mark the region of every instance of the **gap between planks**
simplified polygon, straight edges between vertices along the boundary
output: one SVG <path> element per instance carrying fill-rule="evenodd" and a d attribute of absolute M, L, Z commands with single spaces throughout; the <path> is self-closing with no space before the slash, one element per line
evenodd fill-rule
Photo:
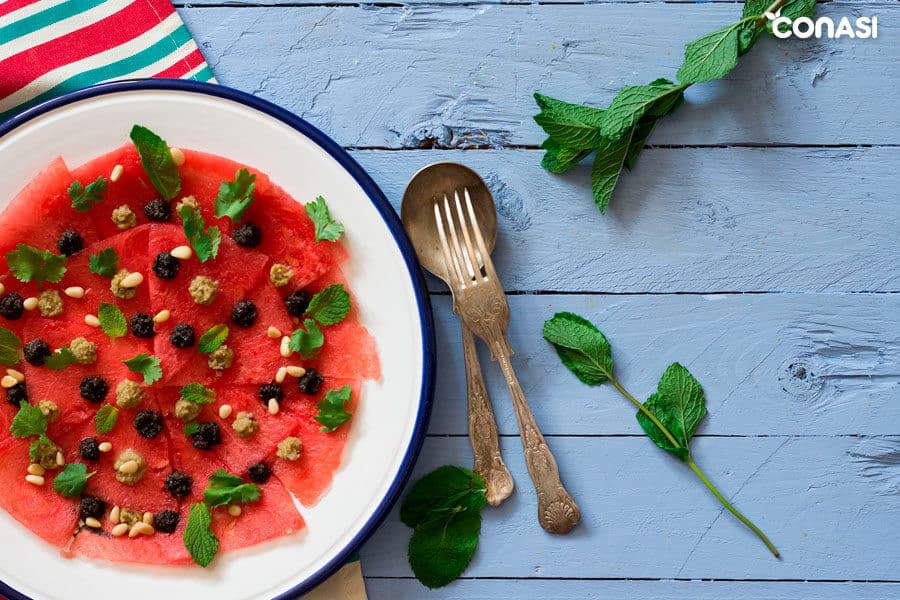
<path fill-rule="evenodd" d="M 544 577 L 538 576 L 525 578 L 521 577 L 470 577 L 462 576 L 457 580 L 480 581 L 596 581 L 625 582 L 629 581 L 646 582 L 711 582 L 760 583 L 809 583 L 832 584 L 900 584 L 900 580 L 888 579 L 777 579 L 753 578 L 742 579 L 728 578 L 655 578 L 629 577 L 625 578 L 603 577 Z M 378 580 L 416 580 L 411 576 L 364 576 L 365 579 Z"/>

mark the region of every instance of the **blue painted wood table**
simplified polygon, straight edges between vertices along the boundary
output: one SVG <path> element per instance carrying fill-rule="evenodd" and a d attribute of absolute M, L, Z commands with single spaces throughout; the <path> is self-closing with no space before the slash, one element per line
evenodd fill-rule
<path fill-rule="evenodd" d="M 511 336 L 522 384 L 584 515 L 583 524 L 563 538 L 541 531 L 508 397 L 497 369 L 482 355 L 501 430 L 503 450 L 518 484 L 514 497 L 486 514 L 478 554 L 462 580 L 431 593 L 413 578 L 406 560 L 407 530 L 394 513 L 361 552 L 371 598 L 480 598 L 801 599 L 900 598 L 900 110 L 900 4 L 889 1 L 820 3 L 820 14 L 879 16 L 879 40 L 763 40 L 726 80 L 689 89 L 686 106 L 657 128 L 635 171 L 623 179 L 607 215 L 600 217 L 589 196 L 589 164 L 561 178 L 540 169 L 542 134 L 532 120 L 534 92 L 605 106 L 620 86 L 675 76 L 684 43 L 735 19 L 742 7 L 732 2 L 554 2 L 502 4 L 477 0 L 408 0 L 403 4 L 265 0 L 261 5 L 222 5 L 219 0 L 197 0 L 179 9 L 222 83 L 271 99 L 308 119 L 347 146 L 398 207 L 404 184 L 418 168 L 438 160 L 460 161 L 483 173 L 499 202 L 500 237 L 495 255 L 513 309 Z M 573 310 L 599 323 L 611 340 L 620 380 L 641 398 L 650 394 L 665 366 L 677 359 L 689 368 L 705 387 L 710 414 L 694 443 L 697 462 L 775 542 L 783 556 L 776 561 L 753 535 L 723 510 L 686 468 L 647 441 L 628 406 L 613 389 L 584 387 L 568 374 L 540 336 L 542 322 L 557 310 Z M 441 359 L 435 412 L 417 473 L 448 463 L 470 465 L 461 342 L 444 287 L 431 280 Z"/>

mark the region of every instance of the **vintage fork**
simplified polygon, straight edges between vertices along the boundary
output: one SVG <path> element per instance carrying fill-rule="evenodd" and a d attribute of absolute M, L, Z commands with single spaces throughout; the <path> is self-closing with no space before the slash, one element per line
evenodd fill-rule
<path fill-rule="evenodd" d="M 549 532 L 562 534 L 570 532 L 581 519 L 579 507 L 560 481 L 558 466 L 531 412 L 510 361 L 512 350 L 508 342 L 509 307 L 482 235 L 468 190 L 464 189 L 465 211 L 458 192 L 454 192 L 453 207 L 447 196 L 434 204 L 435 219 L 455 304 L 462 319 L 473 332 L 489 345 L 492 359 L 498 361 L 510 391 L 519 428 L 527 467 L 538 496 L 538 515 L 541 526 Z"/>

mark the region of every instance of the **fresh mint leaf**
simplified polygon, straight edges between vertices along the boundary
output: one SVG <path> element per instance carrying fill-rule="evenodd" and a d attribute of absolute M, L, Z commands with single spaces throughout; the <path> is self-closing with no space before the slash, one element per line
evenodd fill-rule
<path fill-rule="evenodd" d="M 601 131 L 603 136 L 610 139 L 618 139 L 629 133 L 642 117 L 653 111 L 655 107 L 668 107 L 681 96 L 688 85 L 677 85 L 666 79 L 657 79 L 649 84 L 640 86 L 626 86 L 620 91 L 602 117 Z"/>
<path fill-rule="evenodd" d="M 685 47 L 684 61 L 677 73 L 678 80 L 682 83 L 698 83 L 722 78 L 737 65 L 739 54 L 739 44 L 740 32 L 744 21 L 739 21 L 706 35 L 692 42 Z"/>
<path fill-rule="evenodd" d="M 739 34 L 739 40 L 738 55 L 742 56 L 749 52 L 758 40 L 762 33 L 763 28 L 757 26 L 755 21 L 750 21 L 744 23 L 741 27 Z"/>
<path fill-rule="evenodd" d="M 98 253 L 90 256 L 89 265 L 90 272 L 107 278 L 111 278 L 117 273 L 118 269 L 119 258 L 114 249 L 110 247 L 99 251 Z"/>
<path fill-rule="evenodd" d="M 203 502 L 192 504 L 190 510 L 186 527 L 183 534 L 183 542 L 195 563 L 203 567 L 209 566 L 219 549 L 219 541 L 211 530 L 211 516 L 209 507 Z"/>
<path fill-rule="evenodd" d="M 226 340 L 229 334 L 229 329 L 227 325 L 221 324 L 216 324 L 202 334 L 198 342 L 198 351 L 204 354 L 208 354 L 219 348 Z"/>
<path fill-rule="evenodd" d="M 54 352 L 46 359 L 45 366 L 49 369 L 55 371 L 59 371 L 63 370 L 69 366 L 78 362 L 73 352 L 67 347 L 61 347 Z"/>
<path fill-rule="evenodd" d="M 38 406 L 31 405 L 22 400 L 19 405 L 19 409 L 12 421 L 10 427 L 10 431 L 12 435 L 18 438 L 26 438 L 31 436 L 45 434 L 48 423 L 47 418 L 43 413 Z"/>
<path fill-rule="evenodd" d="M 781 9 L 781 15 L 789 18 L 793 20 L 803 17 L 813 18 L 816 10 L 817 4 L 816 0 L 791 0 Z"/>
<path fill-rule="evenodd" d="M 313 318 L 321 324 L 327 326 L 339 323 L 347 316 L 351 307 L 350 297 L 343 284 L 339 283 L 326 287 L 312 297 L 306 311 L 306 315 Z"/>
<path fill-rule="evenodd" d="M 190 422 L 185 424 L 183 428 L 183 433 L 185 437 L 189 437 L 194 435 L 199 432 L 199 424 L 195 422 Z"/>
<path fill-rule="evenodd" d="M 300 353 L 302 357 L 308 358 L 314 356 L 319 348 L 323 347 L 324 341 L 324 336 L 321 330 L 317 324 L 313 319 L 306 319 L 304 322 L 305 331 L 302 327 L 297 329 L 292 333 L 289 343 L 289 347 L 292 351 Z"/>
<path fill-rule="evenodd" d="M 145 353 L 140 353 L 134 357 L 122 362 L 132 371 L 143 375 L 145 384 L 150 385 L 162 378 L 162 372 L 159 358 Z"/>
<path fill-rule="evenodd" d="M 20 363 L 19 350 L 22 346 L 22 340 L 13 332 L 6 328 L 0 327 L 0 364 L 7 366 L 12 366 Z"/>
<path fill-rule="evenodd" d="M 315 228 L 315 239 L 317 243 L 324 240 L 336 242 L 344 232 L 344 226 L 331 218 L 330 211 L 323 196 L 318 196 L 315 201 L 305 204 L 305 210 L 309 218 L 313 221 Z"/>
<path fill-rule="evenodd" d="M 68 188 L 67 193 L 71 201 L 71 206 L 78 212 L 86 212 L 102 201 L 107 189 L 109 181 L 100 175 L 95 181 L 85 186 L 76 180 Z"/>
<path fill-rule="evenodd" d="M 228 217 L 235 223 L 239 222 L 246 210 L 252 202 L 255 187 L 256 174 L 250 174 L 247 169 L 239 169 L 236 174 L 233 182 L 222 182 L 214 204 L 215 216 L 219 218 Z"/>
<path fill-rule="evenodd" d="M 210 476 L 210 482 L 204 493 L 204 501 L 212 507 L 222 506 L 229 504 L 240 504 L 258 501 L 260 497 L 260 489 L 258 485 L 244 482 L 241 477 L 227 473 L 224 469 L 219 469 Z"/>
<path fill-rule="evenodd" d="M 465 512 L 449 516 L 442 527 L 418 528 L 413 531 L 408 548 L 408 559 L 413 572 L 419 581 L 431 589 L 443 587 L 459 577 L 469 565 L 476 551 L 481 529 L 481 514 Z"/>
<path fill-rule="evenodd" d="M 19 281 L 26 282 L 34 281 L 40 286 L 45 282 L 58 283 L 66 271 L 66 258 L 45 250 L 41 250 L 23 243 L 19 243 L 16 249 L 7 253 L 6 258 L 10 270 Z"/>
<path fill-rule="evenodd" d="M 173 160 L 168 144 L 156 134 L 143 126 L 135 125 L 131 131 L 130 136 L 141 158 L 142 165 L 151 183 L 165 200 L 172 200 L 178 195 L 181 189 L 181 179 L 178 169 Z"/>
<path fill-rule="evenodd" d="M 183 222 L 183 230 L 186 238 L 201 262 L 206 262 L 217 256 L 221 238 L 219 227 L 205 228 L 205 222 L 200 211 L 189 205 L 184 205 L 177 211 Z"/>
<path fill-rule="evenodd" d="M 601 130 L 601 125 L 605 111 L 598 108 L 568 103 L 536 93 L 533 97 L 542 111 L 534 117 L 535 122 L 552 138 L 556 140 L 560 145 L 573 150 L 589 150 L 601 146 L 603 142 Z"/>
<path fill-rule="evenodd" d="M 602 146 L 597 150 L 592 167 L 591 179 L 594 201 L 601 213 L 605 213 L 626 160 L 631 144 L 634 129 L 632 128 L 627 135 L 617 140 L 606 140 Z"/>
<path fill-rule="evenodd" d="M 109 404 L 105 404 L 99 408 L 95 416 L 95 429 L 98 434 L 102 434 L 109 433 L 114 427 L 117 421 L 119 413 L 118 409 Z"/>
<path fill-rule="evenodd" d="M 333 390 L 329 390 L 321 401 L 316 405 L 318 410 L 315 421 L 321 424 L 320 430 L 324 432 L 332 432 L 351 419 L 352 414 L 346 410 L 346 404 L 349 403 L 351 395 L 351 389 L 349 385 L 345 385 L 340 388 Z"/>
<path fill-rule="evenodd" d="M 659 381 L 657 391 L 644 403 L 644 407 L 657 418 L 674 437 L 678 443 L 678 447 L 674 446 L 660 428 L 656 425 L 640 410 L 637 414 L 637 420 L 646 433 L 657 446 L 674 454 L 684 461 L 688 460 L 690 456 L 688 444 L 697 427 L 707 413 L 704 393 L 700 384 L 685 367 L 676 362 L 668 367 Z"/>
<path fill-rule="evenodd" d="M 443 518 L 450 514 L 463 511 L 480 512 L 486 503 L 486 486 L 482 478 L 476 473 L 467 469 L 451 465 L 446 465 L 436 469 L 424 476 L 415 483 L 405 497 L 400 509 L 401 522 L 412 528 L 432 524 L 435 520 Z"/>
<path fill-rule="evenodd" d="M 642 121 L 635 125 L 634 131 L 624 161 L 624 167 L 630 171 L 634 168 L 636 162 L 638 157 L 643 150 L 647 140 L 656 124 L 656 118 L 649 121 Z"/>
<path fill-rule="evenodd" d="M 96 472 L 88 473 L 86 465 L 79 463 L 68 463 L 55 478 L 53 482 L 53 489 L 66 498 L 77 498 L 81 496 L 89 480 Z"/>
<path fill-rule="evenodd" d="M 592 386 L 599 386 L 612 377 L 613 363 L 610 344 L 604 335 L 594 324 L 580 316 L 569 312 L 559 312 L 545 322 L 543 329 L 543 337 L 552 344 L 564 365 L 572 371 L 580 381 Z"/>
<path fill-rule="evenodd" d="M 541 163 L 544 168 L 551 172 L 559 174 L 566 172 L 575 166 L 590 154 L 593 150 L 577 150 L 565 147 L 558 142 L 555 138 L 549 137 L 542 144 L 542 148 L 546 151 Z"/>
<path fill-rule="evenodd" d="M 114 339 L 125 336 L 128 331 L 128 326 L 127 321 L 123 313 L 115 304 L 104 302 L 100 302 L 98 310 L 98 318 L 101 328 L 110 339 Z"/>
<path fill-rule="evenodd" d="M 180 389 L 180 396 L 184 399 L 200 405 L 211 403 L 215 401 L 216 397 L 216 393 L 212 390 L 199 383 L 191 383 L 184 386 Z"/>

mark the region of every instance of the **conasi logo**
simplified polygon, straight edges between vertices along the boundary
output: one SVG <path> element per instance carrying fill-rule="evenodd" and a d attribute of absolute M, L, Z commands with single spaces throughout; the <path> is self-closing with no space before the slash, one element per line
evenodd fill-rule
<path fill-rule="evenodd" d="M 812 37 L 819 38 L 838 38 L 845 37 L 863 39 L 878 38 L 878 27 L 877 17 L 857 17 L 854 23 L 847 17 L 842 17 L 836 25 L 831 17 L 824 16 L 814 20 L 806 16 L 793 19 L 781 15 L 780 11 L 774 14 L 770 12 L 765 13 L 766 18 L 771 21 L 773 34 L 777 37 L 783 39 L 792 36 L 803 39 Z"/>

